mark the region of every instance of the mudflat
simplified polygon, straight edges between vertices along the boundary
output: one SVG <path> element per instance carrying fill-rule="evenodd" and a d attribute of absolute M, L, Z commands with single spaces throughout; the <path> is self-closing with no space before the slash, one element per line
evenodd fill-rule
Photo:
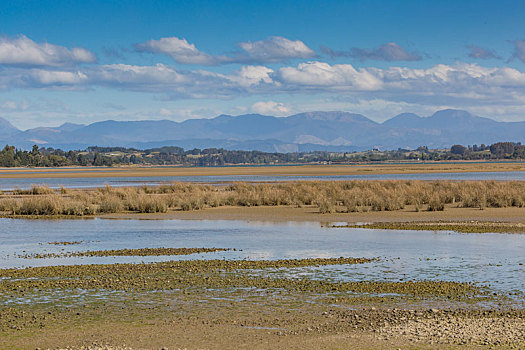
<path fill-rule="evenodd" d="M 489 348 L 520 349 L 525 343 L 525 315 L 522 307 L 476 284 L 441 281 L 359 282 L 338 282 L 314 279 L 270 276 L 267 270 L 314 266 L 367 264 L 370 260 L 357 258 L 336 258 L 332 259 L 298 259 L 267 261 L 196 260 L 141 264 L 62 266 L 0 270 L 3 282 L 0 288 L 0 347 L 23 349 L 45 348 L 62 349 L 228 349 L 233 347 L 243 349 L 353 349 L 357 348 L 388 349 L 394 348 L 423 349 L 463 348 L 472 349 Z M 496 308 L 487 308 L 482 305 L 500 305 Z"/>
<path fill-rule="evenodd" d="M 273 260 L 192 260 L 129 264 L 56 266 L 0 270 L 0 348 L 13 349 L 304 349 L 525 349 L 525 313 L 523 291 L 502 291 L 489 284 L 438 280 L 381 280 L 339 281 L 323 276 L 304 277 L 296 269 L 372 265 L 372 258 L 342 257 L 332 258 Z M 525 217 L 523 182 L 387 182 L 318 183 L 212 186 L 178 184 L 148 188 L 107 188 L 87 191 L 35 188 L 26 192 L 3 194 L 4 216 L 28 218 L 87 217 L 157 220 L 168 219 L 274 221 L 313 221 L 325 224 L 394 229 L 524 233 Z M 80 252 L 74 256 L 145 256 L 190 254 L 230 248 L 149 248 Z M 56 241 L 49 244 L 79 245 L 82 241 Z M 27 259 L 51 258 L 55 256 L 28 254 Z M 523 267 L 521 262 L 514 267 L 518 273 Z"/>
<path fill-rule="evenodd" d="M 329 213 L 320 213 L 318 208 L 313 206 L 302 207 L 288 206 L 266 206 L 250 207 L 227 206 L 223 207 L 209 208 L 196 211 L 169 211 L 165 213 L 125 213 L 100 215 L 100 217 L 110 219 L 170 219 L 193 220 L 236 220 L 282 222 L 287 221 L 302 221 L 319 222 L 328 224 L 336 222 L 345 223 L 412 222 L 463 222 L 468 225 L 472 222 L 487 222 L 516 224 L 525 223 L 525 208 L 487 208 L 483 210 L 475 208 L 461 208 L 450 206 L 443 211 L 417 211 L 412 207 L 408 206 L 402 210 L 373 212 Z"/>
<path fill-rule="evenodd" d="M 233 175 L 300 176 L 356 175 L 377 174 L 431 173 L 468 172 L 492 172 L 525 171 L 525 162 L 472 162 L 464 161 L 461 162 L 398 163 L 394 164 L 382 163 L 377 164 L 321 165 L 246 166 L 210 167 L 155 166 L 142 167 L 138 166 L 115 167 L 35 168 L 0 168 L 0 178 L 37 178 L 41 177 L 56 178 L 101 177 L 137 177 L 160 176 L 224 176 Z"/>

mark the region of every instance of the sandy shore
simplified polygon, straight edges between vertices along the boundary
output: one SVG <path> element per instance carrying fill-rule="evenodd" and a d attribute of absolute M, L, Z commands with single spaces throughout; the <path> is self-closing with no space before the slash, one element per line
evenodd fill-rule
<path fill-rule="evenodd" d="M 371 164 L 343 165 L 305 165 L 283 166 L 242 166 L 220 167 L 183 167 L 179 166 L 151 167 L 113 167 L 109 168 L 101 167 L 67 168 L 0 168 L 0 178 L 39 178 L 43 177 L 52 178 L 106 177 L 139 177 L 162 176 L 228 176 L 247 175 L 270 176 L 321 176 L 387 174 L 449 173 L 466 172 L 492 172 L 525 171 L 525 163 L 517 162 L 434 162 L 435 163 Z"/>
<path fill-rule="evenodd" d="M 191 220 L 235 220 L 281 222 L 287 221 L 331 223 L 336 222 L 354 223 L 383 222 L 456 222 L 473 221 L 494 222 L 525 223 L 525 208 L 490 208 L 484 209 L 447 207 L 445 211 L 424 211 L 416 212 L 414 208 L 408 207 L 402 210 L 394 211 L 367 212 L 320 214 L 318 208 L 310 207 L 299 208 L 288 206 L 262 206 L 260 207 L 224 207 L 210 208 L 194 211 L 170 211 L 166 213 L 146 214 L 131 213 L 111 214 L 99 217 L 109 219 L 168 219 Z"/>

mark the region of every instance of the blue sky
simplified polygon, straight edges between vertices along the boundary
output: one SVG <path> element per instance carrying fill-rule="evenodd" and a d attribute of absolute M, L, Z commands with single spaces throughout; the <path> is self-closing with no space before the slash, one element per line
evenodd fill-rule
<path fill-rule="evenodd" d="M 362 113 L 379 122 L 402 112 L 413 112 L 427 116 L 442 108 L 459 108 L 499 120 L 525 120 L 525 3 L 521 1 L 164 1 L 4 1 L 0 3 L 0 115 L 22 129 L 42 125 L 56 126 L 65 122 L 88 123 L 101 120 L 169 119 L 179 121 L 190 118 L 211 117 L 221 114 L 261 113 L 282 116 L 313 110 L 340 110 Z"/>

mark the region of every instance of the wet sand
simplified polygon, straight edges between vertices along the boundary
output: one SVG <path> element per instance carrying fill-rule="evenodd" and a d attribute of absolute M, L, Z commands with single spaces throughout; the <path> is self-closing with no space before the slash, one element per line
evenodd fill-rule
<path fill-rule="evenodd" d="M 145 317 L 144 312 L 132 315 L 116 312 L 123 320 L 104 316 L 106 312 L 98 310 L 93 311 L 92 320 L 79 322 L 77 318 L 86 317 L 85 308 L 80 316 L 73 315 L 69 322 L 58 321 L 55 326 L 29 331 L 9 331 L 0 340 L 0 345 L 18 349 L 77 349 L 88 350 L 173 349 L 337 349 L 343 350 L 364 349 L 523 349 L 524 344 L 523 320 L 503 316 L 474 318 L 470 316 L 455 316 L 451 313 L 439 313 L 435 315 L 425 312 L 422 316 L 412 317 L 418 311 L 402 312 L 380 312 L 368 310 L 353 312 L 332 312 L 330 308 L 311 310 L 296 309 L 289 313 L 277 307 L 262 310 L 255 305 L 238 305 L 233 314 L 227 303 L 212 302 L 190 315 L 184 315 L 188 310 L 187 305 L 183 312 L 165 307 L 163 316 Z M 279 330 L 284 325 L 288 327 L 294 323 L 292 335 Z M 411 321 L 398 323 L 393 320 L 410 316 Z M 159 314 L 158 307 L 151 307 L 150 314 Z M 253 317 L 245 316 L 251 312 L 262 314 Z M 389 324 L 393 326 L 378 326 L 379 323 Z M 221 315 L 217 309 L 226 310 Z M 445 339 L 456 339 L 447 343 Z"/>
<path fill-rule="evenodd" d="M 0 168 L 0 178 L 39 178 L 43 177 L 52 178 L 106 177 L 138 177 L 161 176 L 214 176 L 249 175 L 272 176 L 319 176 L 389 174 L 451 173 L 464 172 L 500 172 L 525 171 L 525 163 L 519 162 L 466 162 L 441 162 L 390 164 L 386 163 L 370 164 L 335 165 L 295 165 L 273 166 L 246 166 L 212 167 L 153 166 L 149 167 L 130 166 L 120 167 L 51 168 Z"/>
<path fill-rule="evenodd" d="M 363 260 L 346 259 L 326 260 L 318 259 L 313 261 L 236 262 L 218 261 L 171 262 L 152 264 L 33 268 L 26 270 L 1 270 L 1 276 L 6 279 L 2 294 L 28 301 L 33 296 L 51 292 L 46 300 L 22 305 L 0 306 L 0 348 L 11 349 L 86 349 L 167 349 L 395 349 L 480 349 L 487 348 L 520 349 L 525 345 L 525 314 L 522 308 L 506 308 L 503 300 L 489 294 L 482 299 L 501 305 L 491 310 L 476 306 L 475 297 L 480 291 L 474 285 L 442 282 L 359 283 L 337 284 L 344 289 L 334 291 L 335 284 L 287 278 L 270 280 L 264 277 L 248 276 L 245 270 L 293 264 L 354 263 L 368 263 Z M 361 289 L 366 294 L 354 294 L 347 291 Z M 374 295 L 370 291 L 387 294 Z M 82 289 L 72 285 L 85 285 Z"/>
<path fill-rule="evenodd" d="M 139 264 L 137 268 L 109 267 L 103 273 L 98 271 L 90 279 L 72 281 L 90 267 L 64 268 L 67 273 L 58 280 L 51 274 L 41 283 L 30 279 L 26 282 L 15 281 L 2 292 L 10 299 L 41 300 L 21 306 L 0 302 L 0 349 L 58 349 L 162 349 L 376 349 L 525 349 L 525 316 L 523 307 L 508 307 L 503 299 L 491 299 L 487 308 L 477 306 L 475 298 L 470 295 L 460 300 L 451 294 L 440 295 L 439 291 L 457 290 L 445 281 L 434 292 L 420 296 L 398 294 L 400 288 L 420 288 L 404 282 L 396 286 L 365 284 L 367 290 L 358 290 L 356 285 L 348 284 L 344 295 L 333 289 L 333 285 L 325 281 L 313 283 L 307 281 L 271 283 L 264 279 L 246 281 L 246 275 L 225 276 L 221 273 L 201 277 L 194 266 L 183 268 L 165 263 L 156 271 L 145 273 L 148 264 Z M 393 211 L 320 214 L 317 207 L 262 206 L 258 207 L 222 207 L 191 211 L 171 211 L 154 214 L 125 213 L 101 215 L 103 219 L 149 219 L 283 221 L 310 221 L 324 223 L 461 223 L 472 226 L 470 222 L 499 223 L 518 226 L 525 224 L 525 207 L 475 209 L 447 206 L 444 211 L 417 211 L 411 206 Z M 462 171 L 482 171 L 479 165 L 446 165 Z M 418 171 L 417 167 L 383 167 L 381 171 Z M 418 170 L 422 172 L 452 171 L 443 165 Z M 524 165 L 490 164 L 500 168 L 483 171 L 500 171 L 503 166 L 523 170 Z M 289 167 L 296 171 L 322 171 L 305 167 Z M 324 171 L 343 171 L 340 167 L 323 167 Z M 81 295 L 72 302 L 67 297 L 69 293 Z M 351 294 L 357 292 L 377 292 L 381 295 Z M 34 271 L 61 271 L 61 267 L 44 269 Z M 93 172 L 95 176 L 108 176 L 107 172 Z M 242 171 L 268 171 L 256 169 L 238 168 Z M 426 290 L 434 285 L 422 284 Z M 349 166 L 345 171 L 358 171 Z M 220 262 L 220 267 L 232 263 Z M 179 171 L 171 168 L 164 171 Z M 231 176 L 231 168 L 226 168 Z"/>
<path fill-rule="evenodd" d="M 458 208 L 454 206 L 449 206 L 443 211 L 416 211 L 414 207 L 408 205 L 404 210 L 372 212 L 334 213 L 319 213 L 319 209 L 315 207 L 270 206 L 250 207 L 229 207 L 208 208 L 194 211 L 170 211 L 166 213 L 145 214 L 133 213 L 107 214 L 99 217 L 107 219 L 169 219 L 192 220 L 235 220 L 281 222 L 287 221 L 331 223 L 335 222 L 354 223 L 389 222 L 465 222 L 469 221 L 490 222 L 525 223 L 525 208 L 512 207 L 508 208 L 487 208 L 483 210 L 472 208 Z"/>

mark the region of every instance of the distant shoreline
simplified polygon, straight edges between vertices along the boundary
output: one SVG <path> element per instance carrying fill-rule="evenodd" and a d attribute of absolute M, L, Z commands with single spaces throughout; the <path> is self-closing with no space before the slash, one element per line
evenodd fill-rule
<path fill-rule="evenodd" d="M 307 164 L 277 165 L 238 165 L 210 167 L 194 167 L 170 165 L 166 166 L 132 166 L 98 167 L 89 166 L 83 167 L 29 168 L 0 168 L 0 178 L 68 178 L 91 177 L 140 177 L 167 176 L 226 176 L 230 175 L 293 176 L 322 176 L 384 174 L 458 173 L 471 172 L 504 172 L 525 171 L 525 161 L 488 161 L 484 162 L 476 161 L 432 162 L 426 162 L 367 163 L 345 164 Z"/>
<path fill-rule="evenodd" d="M 460 208 L 448 207 L 443 211 L 427 211 L 415 212 L 414 208 L 410 207 L 403 210 L 393 211 L 342 213 L 331 213 L 321 214 L 317 208 L 311 207 L 300 208 L 287 206 L 236 207 L 230 206 L 210 208 L 193 211 L 169 211 L 165 213 L 120 213 L 99 215 L 95 217 L 103 219 L 128 219 L 151 220 L 222 220 L 268 222 L 317 222 L 323 225 L 331 225 L 335 223 L 342 223 L 352 225 L 367 223 L 379 223 L 392 226 L 392 227 L 410 223 L 421 226 L 418 230 L 425 230 L 424 226 L 428 225 L 430 231 L 436 230 L 434 225 L 443 225 L 445 229 L 453 225 L 465 228 L 472 228 L 474 233 L 476 227 L 494 226 L 496 229 L 505 228 L 514 233 L 524 231 L 523 226 L 525 215 L 525 208 L 489 208 L 482 210 L 474 208 Z M 487 231 L 486 230 L 480 230 L 480 234 Z"/>
<path fill-rule="evenodd" d="M 106 187 L 88 190 L 79 190 L 62 188 L 58 190 L 43 186 L 34 186 L 30 189 L 0 193 L 0 216 L 7 218 L 47 219 L 85 218 L 132 219 L 244 220 L 251 221 L 314 221 L 328 224 L 341 223 L 353 226 L 372 223 L 381 225 L 372 228 L 431 230 L 445 230 L 461 232 L 484 232 L 525 233 L 525 181 L 425 181 L 403 180 L 363 181 L 311 181 L 281 182 L 252 184 L 239 182 L 223 186 L 182 182 L 156 186 L 122 187 Z"/>

